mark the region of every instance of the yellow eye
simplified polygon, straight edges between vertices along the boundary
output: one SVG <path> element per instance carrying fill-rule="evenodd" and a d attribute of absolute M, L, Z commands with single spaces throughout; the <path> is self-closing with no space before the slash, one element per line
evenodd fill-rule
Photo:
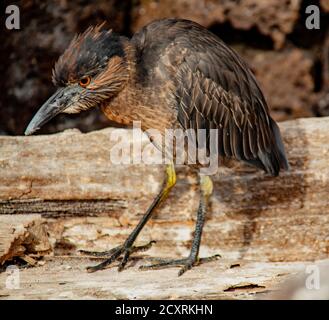
<path fill-rule="evenodd" d="M 82 78 L 81 77 L 79 84 L 81 87 L 86 87 L 90 84 L 91 80 L 91 77 L 90 76 L 86 76 Z"/>

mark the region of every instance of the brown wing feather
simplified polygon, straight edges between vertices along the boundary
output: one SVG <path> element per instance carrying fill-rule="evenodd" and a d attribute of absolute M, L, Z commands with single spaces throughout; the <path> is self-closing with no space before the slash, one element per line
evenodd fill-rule
<path fill-rule="evenodd" d="M 170 78 L 175 84 L 178 120 L 184 129 L 218 129 L 218 153 L 224 157 L 231 157 L 248 162 L 276 176 L 281 168 L 287 170 L 288 166 L 283 145 L 278 127 L 269 115 L 269 110 L 263 95 L 253 75 L 248 67 L 233 50 L 228 47 L 216 36 L 201 26 L 193 22 L 185 20 L 167 19 L 151 23 L 139 33 L 135 35 L 132 41 L 140 48 L 141 55 L 140 68 L 147 64 L 148 69 L 161 70 L 161 72 L 149 73 L 149 84 L 154 83 L 156 76 L 166 82 Z"/>
<path fill-rule="evenodd" d="M 218 128 L 219 155 L 229 157 L 248 162 L 259 167 L 276 176 L 281 169 L 287 169 L 288 165 L 279 131 L 275 123 L 269 115 L 269 110 L 263 95 L 255 79 L 247 65 L 238 57 L 236 53 L 215 36 L 194 25 L 189 30 L 175 40 L 177 47 L 186 47 L 185 56 L 179 68 L 176 95 L 178 103 L 178 118 L 183 127 L 185 122 L 182 118 L 188 116 L 189 122 L 195 129 L 206 128 Z M 201 116 L 204 121 L 199 121 Z M 181 103 L 183 97 L 185 103 Z"/>

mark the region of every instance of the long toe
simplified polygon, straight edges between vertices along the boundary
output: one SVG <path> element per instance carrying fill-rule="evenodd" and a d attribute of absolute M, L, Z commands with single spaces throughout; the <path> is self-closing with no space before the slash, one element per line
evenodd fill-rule
<path fill-rule="evenodd" d="M 180 266 L 183 267 L 179 270 L 178 275 L 179 276 L 183 275 L 185 272 L 191 269 L 195 266 L 205 263 L 217 260 L 222 256 L 218 255 L 219 254 L 213 256 L 199 259 L 195 257 L 191 257 L 180 259 L 157 259 L 159 262 L 153 264 L 140 266 L 139 270 L 154 270 L 167 268 Z"/>
<path fill-rule="evenodd" d="M 112 255 L 115 252 L 122 249 L 122 245 L 117 247 L 116 247 L 109 250 L 100 252 L 94 251 L 83 250 L 79 250 L 79 254 L 80 253 L 87 256 L 100 257 L 108 257 Z"/>
<path fill-rule="evenodd" d="M 147 244 L 142 246 L 133 246 L 125 244 L 114 248 L 108 251 L 100 252 L 94 252 L 90 251 L 80 250 L 81 253 L 86 254 L 91 256 L 104 257 L 109 258 L 97 265 L 93 266 L 87 267 L 87 271 L 91 273 L 96 271 L 105 269 L 114 262 L 118 260 L 121 255 L 124 255 L 118 267 L 118 271 L 122 271 L 126 265 L 132 253 L 143 252 L 149 249 L 156 241 L 151 241 Z"/>
<path fill-rule="evenodd" d="M 187 259 L 188 258 L 183 258 L 185 259 L 153 259 L 158 261 L 160 261 L 159 262 L 152 264 L 147 265 L 143 265 L 138 268 L 141 270 L 154 270 L 167 268 L 172 267 L 180 266 L 184 264 Z"/>
<path fill-rule="evenodd" d="M 111 255 L 108 259 L 99 264 L 95 266 L 91 266 L 87 267 L 87 272 L 91 273 L 96 271 L 105 269 L 108 266 L 118 259 L 118 258 L 122 253 L 124 249 L 123 248 L 120 250 L 118 250 Z"/>

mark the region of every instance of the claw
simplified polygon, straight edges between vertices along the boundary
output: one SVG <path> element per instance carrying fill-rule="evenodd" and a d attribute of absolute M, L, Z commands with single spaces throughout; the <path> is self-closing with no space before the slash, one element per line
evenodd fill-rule
<path fill-rule="evenodd" d="M 124 255 L 120 264 L 118 268 L 118 271 L 121 272 L 124 268 L 128 261 L 130 255 L 130 251 L 128 250 L 126 251 L 125 251 Z"/>

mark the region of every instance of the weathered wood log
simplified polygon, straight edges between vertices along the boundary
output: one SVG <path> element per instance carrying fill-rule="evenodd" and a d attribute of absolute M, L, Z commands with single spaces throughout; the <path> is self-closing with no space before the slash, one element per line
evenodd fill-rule
<path fill-rule="evenodd" d="M 138 271 L 137 267 L 129 268 L 123 272 L 119 272 L 114 268 L 94 273 L 88 273 L 83 270 L 92 263 L 86 259 L 67 257 L 49 257 L 43 266 L 25 269 L 20 272 L 20 278 L 19 289 L 14 290 L 5 286 L 8 276 L 6 272 L 0 273 L 0 299 L 124 299 L 144 299 L 148 300 L 155 299 L 254 299 L 261 298 L 265 299 L 278 298 L 305 298 L 305 295 L 294 296 L 280 291 L 274 297 L 275 291 L 294 274 L 299 272 L 305 275 L 305 271 L 308 264 L 300 262 L 280 263 L 267 262 L 261 263 L 246 261 L 239 266 L 234 265 L 237 261 L 224 259 L 220 261 L 202 265 L 188 272 L 181 277 L 177 277 L 177 269 L 170 269 L 146 271 Z M 321 290 L 305 290 L 310 291 L 306 297 L 327 299 L 323 292 L 326 288 L 325 275 L 321 275 Z"/>
<path fill-rule="evenodd" d="M 0 268 L 3 263 L 15 257 L 23 257 L 24 259 L 25 254 L 37 254 L 44 255 L 50 253 L 51 247 L 43 222 L 40 215 L 26 215 L 14 216 L 4 215 L 0 217 Z M 34 261 L 30 259 L 29 262 Z"/>
<path fill-rule="evenodd" d="M 93 245 L 99 249 L 111 247 L 122 242 L 148 205 L 162 182 L 164 167 L 151 165 L 110 165 L 110 151 L 115 142 L 109 138 L 115 128 L 84 134 L 71 130 L 57 135 L 25 137 L 0 137 L 0 214 L 27 213 L 41 213 L 45 217 L 63 215 L 82 215 L 103 216 L 99 218 L 61 220 L 63 238 L 79 247 L 89 248 Z M 223 169 L 215 178 L 215 191 L 204 233 L 201 255 L 219 253 L 228 258 L 282 261 L 322 259 L 329 257 L 329 118 L 311 118 L 280 123 L 292 171 L 281 174 L 278 178 L 269 177 L 257 170 L 240 166 L 233 169 Z M 196 179 L 189 169 L 181 167 L 178 171 L 178 183 L 168 200 L 140 236 L 140 241 L 159 240 L 149 253 L 159 255 L 187 254 L 198 201 Z M 126 130 L 127 138 L 131 131 Z"/>

